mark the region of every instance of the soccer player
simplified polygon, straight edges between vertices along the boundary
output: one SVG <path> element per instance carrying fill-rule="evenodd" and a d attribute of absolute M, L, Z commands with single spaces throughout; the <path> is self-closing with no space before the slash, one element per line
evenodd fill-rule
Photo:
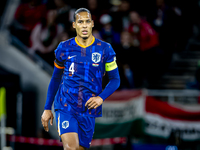
<path fill-rule="evenodd" d="M 107 43 L 93 37 L 92 32 L 94 25 L 89 9 L 81 8 L 75 11 L 74 16 L 73 28 L 75 28 L 77 35 L 76 37 L 60 43 L 55 51 L 54 71 L 49 85 L 45 107 L 41 120 L 44 128 L 48 133 L 48 125 L 49 119 L 52 126 L 53 122 L 53 115 L 51 109 L 52 104 L 54 100 L 54 108 L 55 112 L 57 129 L 65 150 L 83 150 L 90 147 L 90 144 L 93 136 L 95 124 L 95 117 L 102 117 L 102 102 L 119 87 L 120 81 L 117 64 L 116 63 L 116 55 L 110 44 Z M 109 82 L 102 92 L 102 78 L 106 71 L 108 74 Z"/>

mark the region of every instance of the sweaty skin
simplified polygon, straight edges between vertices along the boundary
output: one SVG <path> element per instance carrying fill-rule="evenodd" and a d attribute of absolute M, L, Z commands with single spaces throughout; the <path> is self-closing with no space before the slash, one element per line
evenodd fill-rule
<path fill-rule="evenodd" d="M 76 37 L 78 41 L 80 44 L 85 46 L 89 45 L 92 41 L 93 38 L 92 33 L 92 28 L 94 27 L 94 23 L 92 19 L 91 20 L 91 15 L 87 12 L 81 12 L 76 15 L 76 20 L 77 21 L 73 22 L 73 28 L 75 28 L 77 35 Z"/>

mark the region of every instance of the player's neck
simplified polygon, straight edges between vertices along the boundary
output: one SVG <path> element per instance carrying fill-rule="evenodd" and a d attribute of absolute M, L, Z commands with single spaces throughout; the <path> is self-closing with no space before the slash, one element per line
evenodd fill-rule
<path fill-rule="evenodd" d="M 76 38 L 79 43 L 84 46 L 86 46 L 90 45 L 93 40 L 93 36 L 91 35 L 86 39 L 84 39 L 81 37 L 77 35 Z"/>

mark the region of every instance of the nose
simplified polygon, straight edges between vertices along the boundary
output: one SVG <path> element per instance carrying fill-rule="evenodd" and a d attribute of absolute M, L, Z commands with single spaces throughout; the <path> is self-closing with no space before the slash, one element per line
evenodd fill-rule
<path fill-rule="evenodd" d="M 87 27 L 87 23 L 85 21 L 83 24 L 83 28 L 86 28 Z"/>

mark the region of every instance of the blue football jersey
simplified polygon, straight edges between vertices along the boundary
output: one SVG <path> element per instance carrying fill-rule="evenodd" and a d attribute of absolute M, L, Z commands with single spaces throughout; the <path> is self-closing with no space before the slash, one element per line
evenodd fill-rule
<path fill-rule="evenodd" d="M 98 96 L 102 91 L 102 79 L 106 71 L 111 71 L 117 68 L 116 61 L 115 53 L 111 45 L 107 43 L 93 37 L 91 44 L 87 46 L 84 46 L 79 43 L 75 37 L 66 41 L 60 43 L 55 51 L 56 59 L 54 63 L 56 67 L 64 70 L 61 82 L 58 90 L 54 100 L 54 109 L 60 109 L 63 111 L 69 111 L 85 116 L 99 117 L 102 116 L 102 106 L 100 106 L 95 109 L 89 109 L 84 105 L 90 97 Z"/>

